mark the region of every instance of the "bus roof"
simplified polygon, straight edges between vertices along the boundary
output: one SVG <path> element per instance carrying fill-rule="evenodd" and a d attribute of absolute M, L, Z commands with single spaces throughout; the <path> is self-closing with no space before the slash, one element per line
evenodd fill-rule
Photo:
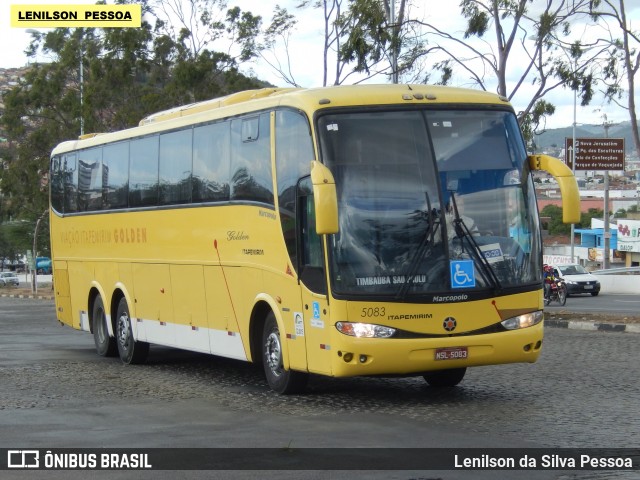
<path fill-rule="evenodd" d="M 361 85 L 337 86 L 305 89 L 293 88 L 267 88 L 243 91 L 214 99 L 178 107 L 150 115 L 140 121 L 139 126 L 124 130 L 110 133 L 84 135 L 78 139 L 62 142 L 54 150 L 52 155 L 128 138 L 133 136 L 150 134 L 181 127 L 186 125 L 200 123 L 280 106 L 289 106 L 310 112 L 330 107 L 412 104 L 477 104 L 510 105 L 507 99 L 494 93 L 470 89 L 420 84 L 410 84 L 398 85 L 394 84 L 374 85 Z"/>

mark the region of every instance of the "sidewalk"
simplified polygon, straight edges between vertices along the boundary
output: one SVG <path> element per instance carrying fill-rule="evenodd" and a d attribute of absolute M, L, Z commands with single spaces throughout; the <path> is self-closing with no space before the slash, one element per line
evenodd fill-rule
<path fill-rule="evenodd" d="M 0 297 L 19 298 L 35 298 L 45 300 L 54 300 L 54 293 L 52 286 L 51 275 L 38 275 L 38 286 L 36 295 L 33 293 L 31 283 L 22 281 L 19 287 L 11 287 L 9 286 L 0 288 Z"/>

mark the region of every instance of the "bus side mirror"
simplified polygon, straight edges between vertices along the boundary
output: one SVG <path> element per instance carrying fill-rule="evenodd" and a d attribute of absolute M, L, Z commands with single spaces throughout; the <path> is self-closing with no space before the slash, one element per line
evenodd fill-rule
<path fill-rule="evenodd" d="M 313 187 L 316 221 L 316 232 L 319 234 L 333 234 L 339 232 L 338 219 L 337 194 L 335 183 L 333 176 L 328 168 L 322 164 L 316 161 L 311 161 L 311 178 Z"/>
<path fill-rule="evenodd" d="M 564 223 L 579 223 L 581 219 L 580 204 L 580 198 L 578 186 L 572 171 L 559 159 L 546 155 L 538 154 L 528 156 L 529 165 L 532 170 L 544 170 L 551 174 L 557 182 L 561 191 Z"/>

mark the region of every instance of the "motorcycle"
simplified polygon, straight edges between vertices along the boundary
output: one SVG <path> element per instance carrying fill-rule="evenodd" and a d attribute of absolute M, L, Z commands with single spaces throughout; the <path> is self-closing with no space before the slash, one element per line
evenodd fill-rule
<path fill-rule="evenodd" d="M 550 284 L 550 288 L 546 292 L 544 299 L 545 306 L 550 304 L 553 301 L 557 301 L 563 307 L 566 303 L 567 293 L 567 289 L 566 285 L 564 281 L 560 279 L 556 279 Z"/>

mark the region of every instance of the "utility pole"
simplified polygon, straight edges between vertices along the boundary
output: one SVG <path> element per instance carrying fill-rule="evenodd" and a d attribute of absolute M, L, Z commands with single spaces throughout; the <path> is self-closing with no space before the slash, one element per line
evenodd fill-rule
<path fill-rule="evenodd" d="M 80 135 L 83 136 L 84 134 L 84 111 L 83 113 L 84 105 L 84 74 L 83 59 L 84 55 L 83 40 L 83 35 L 84 31 L 81 29 L 79 40 L 79 68 L 80 108 Z"/>
<path fill-rule="evenodd" d="M 571 154 L 572 160 L 572 174 L 575 179 L 576 159 L 577 144 L 576 140 L 577 110 L 577 92 L 578 91 L 574 90 L 573 107 L 573 130 L 572 135 L 573 139 L 572 144 L 573 146 Z M 574 263 L 575 249 L 575 225 L 576 224 L 572 223 L 570 233 L 571 237 L 570 241 L 571 249 L 571 262 Z"/>
<path fill-rule="evenodd" d="M 34 268 L 32 274 L 32 293 L 37 294 L 37 238 L 39 226 L 41 221 L 45 218 L 48 213 L 48 208 L 42 214 L 36 221 L 33 239 L 33 254 Z"/>
<path fill-rule="evenodd" d="M 397 48 L 396 45 L 398 40 L 397 35 L 397 31 L 395 23 L 396 21 L 395 4 L 395 0 L 391 0 L 390 11 L 390 22 L 392 30 L 392 63 L 392 84 L 398 84 L 397 52 Z"/>
<path fill-rule="evenodd" d="M 609 264 L 610 248 L 610 241 L 611 235 L 609 221 L 609 173 L 607 169 L 604 172 L 604 240 L 603 263 L 603 269 L 609 269 L 610 263 Z M 605 113 L 603 123 L 605 138 L 609 138 L 608 133 L 610 127 L 616 124 L 607 121 L 607 117 Z"/>

